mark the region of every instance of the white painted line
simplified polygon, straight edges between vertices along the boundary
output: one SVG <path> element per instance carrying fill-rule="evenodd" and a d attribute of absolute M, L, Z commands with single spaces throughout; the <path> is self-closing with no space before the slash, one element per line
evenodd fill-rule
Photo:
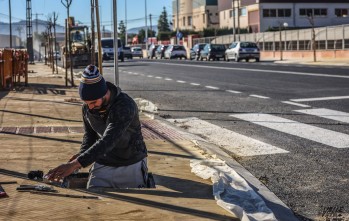
<path fill-rule="evenodd" d="M 313 98 L 295 99 L 291 99 L 291 101 L 298 102 L 316 101 L 332 100 L 348 99 L 349 99 L 349 96 L 335 96 L 331 97 L 327 97 Z"/>
<path fill-rule="evenodd" d="M 162 79 L 162 77 L 154 77 L 157 79 Z"/>
<path fill-rule="evenodd" d="M 282 101 L 282 103 L 293 105 L 302 107 L 307 108 L 305 107 L 310 107 L 312 106 L 297 103 L 289 101 Z"/>
<path fill-rule="evenodd" d="M 208 141 L 220 146 L 236 155 L 241 156 L 253 156 L 275 154 L 279 154 L 288 153 L 288 151 L 260 141 L 254 139 L 210 123 L 206 121 L 201 120 L 197 118 L 188 118 L 186 119 L 170 119 L 169 121 L 179 126 L 186 126 L 189 133 L 200 135 L 206 137 Z"/>
<path fill-rule="evenodd" d="M 320 109 L 314 109 L 298 110 L 294 110 L 297 112 L 312 115 L 320 117 L 337 121 L 347 123 L 349 123 L 349 113 L 333 110 L 322 108 L 318 108 Z"/>
<path fill-rule="evenodd" d="M 300 137 L 320 143 L 333 147 L 338 148 L 349 148 L 349 135 L 321 128 L 291 120 L 267 114 L 258 114 L 253 113 L 251 114 L 234 114 L 230 116 L 259 125 L 279 131 L 285 133 Z"/>
<path fill-rule="evenodd" d="M 255 95 L 253 94 L 248 96 L 253 97 L 264 99 L 269 99 L 269 97 L 259 95 Z"/>
<path fill-rule="evenodd" d="M 165 78 L 165 80 L 169 81 L 173 80 L 170 78 Z"/>
<path fill-rule="evenodd" d="M 177 80 L 176 82 L 181 83 L 186 83 L 186 81 Z"/>
<path fill-rule="evenodd" d="M 140 75 L 137 73 L 132 73 L 135 75 Z"/>
<path fill-rule="evenodd" d="M 152 75 L 148 75 L 147 77 L 152 78 L 153 76 Z"/>
<path fill-rule="evenodd" d="M 233 93 L 237 94 L 242 93 L 242 92 L 231 90 L 226 90 L 226 92 Z"/>
<path fill-rule="evenodd" d="M 218 87 L 210 86 L 205 86 L 205 87 L 210 89 L 219 90 L 219 88 Z"/>
<path fill-rule="evenodd" d="M 195 83 L 190 83 L 190 84 L 195 86 L 199 86 L 201 84 Z"/>
<path fill-rule="evenodd" d="M 133 74 L 133 72 L 128 72 L 129 74 Z"/>
<path fill-rule="evenodd" d="M 323 77 L 338 78 L 342 78 L 349 79 L 349 75 L 334 75 L 315 73 L 298 72 L 288 71 L 269 70 L 263 69 L 255 69 L 241 68 L 225 67 L 221 67 L 201 65 L 186 64 L 180 63 L 182 64 L 174 63 L 154 62 L 149 62 L 145 61 L 145 63 L 157 64 L 175 66 L 187 66 L 193 68 L 193 67 L 209 69 L 213 69 L 230 70 L 246 71 L 251 72 L 260 72 L 269 73 L 286 74 L 295 75 L 312 76 Z"/>
<path fill-rule="evenodd" d="M 145 74 L 141 74 L 143 73 L 139 74 L 141 76 L 145 76 Z"/>

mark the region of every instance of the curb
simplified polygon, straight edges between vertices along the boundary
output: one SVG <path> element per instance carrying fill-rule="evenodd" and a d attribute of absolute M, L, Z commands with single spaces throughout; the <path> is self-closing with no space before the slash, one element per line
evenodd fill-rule
<path fill-rule="evenodd" d="M 272 192 L 246 169 L 239 163 L 218 146 L 214 144 L 208 142 L 204 139 L 195 134 L 189 133 L 183 129 L 176 126 L 171 123 L 163 118 L 159 117 L 158 115 L 156 106 L 151 102 L 140 98 L 136 98 L 137 102 L 136 102 L 140 112 L 142 112 L 147 116 L 159 121 L 169 127 L 180 132 L 185 136 L 186 136 L 194 143 L 196 147 L 200 149 L 209 155 L 219 159 L 225 161 L 227 165 L 237 172 L 240 176 L 244 178 L 254 191 L 263 199 L 265 203 L 273 212 L 275 216 L 278 220 L 287 221 L 300 221 L 296 217 L 291 209 L 284 203 Z"/>

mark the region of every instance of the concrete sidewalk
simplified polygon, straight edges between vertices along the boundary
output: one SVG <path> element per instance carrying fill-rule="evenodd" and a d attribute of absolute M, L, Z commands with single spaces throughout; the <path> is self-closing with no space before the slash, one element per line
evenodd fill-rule
<path fill-rule="evenodd" d="M 78 195 L 89 195 L 94 194 L 102 197 L 98 200 L 90 199 L 80 199 L 32 194 L 16 191 L 16 187 L 22 184 L 37 184 L 25 178 L 29 170 L 42 170 L 46 172 L 50 169 L 66 161 L 79 150 L 83 133 L 81 113 L 81 103 L 78 96 L 77 88 L 65 87 L 63 72 L 52 76 L 52 71 L 45 65 L 38 63 L 29 67 L 34 73 L 29 73 L 29 87 L 17 87 L 12 91 L 0 91 L 0 135 L 1 139 L 0 170 L 0 182 L 11 181 L 17 181 L 17 184 L 2 185 L 10 197 L 0 199 L 0 220 L 166 220 L 239 220 L 217 205 L 212 195 L 212 186 L 211 181 L 202 179 L 193 174 L 189 164 L 191 159 L 202 159 L 205 154 L 180 132 L 158 121 L 141 114 L 142 128 L 145 141 L 149 151 L 149 169 L 154 175 L 157 189 L 121 190 L 101 190 L 97 193 L 59 188 L 55 187 L 60 193 L 68 193 Z"/>
<path fill-rule="evenodd" d="M 313 59 L 285 59 L 281 61 L 280 59 L 271 59 L 265 58 L 267 59 L 262 59 L 261 62 L 265 61 L 270 62 L 272 62 L 276 64 L 287 64 L 300 65 L 319 66 L 328 66 L 345 67 L 349 67 L 349 60 L 348 58 L 328 59 L 318 59 L 317 62 L 314 62 Z"/>

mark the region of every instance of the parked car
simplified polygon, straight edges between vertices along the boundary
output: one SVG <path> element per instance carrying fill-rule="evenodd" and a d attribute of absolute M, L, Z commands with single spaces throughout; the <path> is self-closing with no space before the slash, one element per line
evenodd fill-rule
<path fill-rule="evenodd" d="M 181 59 L 187 59 L 187 53 L 185 47 L 181 45 L 169 45 L 169 46 L 165 52 L 165 56 L 164 57 L 168 59 L 180 58 Z"/>
<path fill-rule="evenodd" d="M 53 54 L 53 58 L 55 59 L 58 58 L 56 59 L 61 60 L 61 56 L 59 51 L 55 51 Z"/>
<path fill-rule="evenodd" d="M 224 59 L 225 53 L 226 50 L 225 45 L 221 44 L 206 44 L 204 48 L 200 51 L 200 60 L 206 59 L 208 61 L 212 59 L 213 60 L 217 60 Z"/>
<path fill-rule="evenodd" d="M 135 57 L 143 58 L 143 52 L 141 47 L 132 47 L 131 50 L 132 56 Z"/>
<path fill-rule="evenodd" d="M 158 59 L 163 59 L 164 57 L 164 53 L 168 47 L 168 45 L 158 45 L 160 46 L 156 49 L 155 54 L 155 58 Z"/>
<path fill-rule="evenodd" d="M 133 59 L 133 54 L 132 56 L 131 48 L 129 47 L 123 47 L 123 49 L 124 57 L 128 59 Z"/>
<path fill-rule="evenodd" d="M 260 51 L 256 43 L 252 42 L 233 42 L 226 51 L 225 53 L 225 57 L 226 61 L 233 59 L 237 62 L 238 62 L 243 59 L 245 59 L 247 63 L 249 60 L 250 59 L 255 59 L 257 63 L 258 62 L 260 61 Z"/>
<path fill-rule="evenodd" d="M 159 45 L 152 44 L 149 46 L 148 53 L 148 59 L 153 59 L 155 56 L 155 52 Z"/>
<path fill-rule="evenodd" d="M 207 45 L 204 43 L 197 43 L 199 44 L 195 44 L 193 48 L 192 48 L 195 53 L 195 59 L 198 60 L 200 59 L 200 54 L 201 50 Z"/>
<path fill-rule="evenodd" d="M 190 60 L 196 59 L 196 53 L 192 47 L 190 50 Z"/>

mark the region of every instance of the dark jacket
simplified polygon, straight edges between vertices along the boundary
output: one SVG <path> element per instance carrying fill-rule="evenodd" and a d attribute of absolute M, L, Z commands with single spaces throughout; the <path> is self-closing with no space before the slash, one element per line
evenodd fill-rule
<path fill-rule="evenodd" d="M 85 103 L 82 108 L 84 127 L 85 132 L 81 146 L 80 155 L 77 159 L 82 166 L 85 167 L 95 162 L 103 165 L 116 167 L 123 166 L 127 166 L 139 162 L 147 156 L 147 151 L 141 131 L 141 126 L 139 118 L 137 106 L 133 99 L 126 94 L 122 92 L 119 88 L 108 82 L 106 83 L 111 93 L 109 103 L 106 109 L 107 111 L 102 114 L 98 112 L 90 111 Z"/>

